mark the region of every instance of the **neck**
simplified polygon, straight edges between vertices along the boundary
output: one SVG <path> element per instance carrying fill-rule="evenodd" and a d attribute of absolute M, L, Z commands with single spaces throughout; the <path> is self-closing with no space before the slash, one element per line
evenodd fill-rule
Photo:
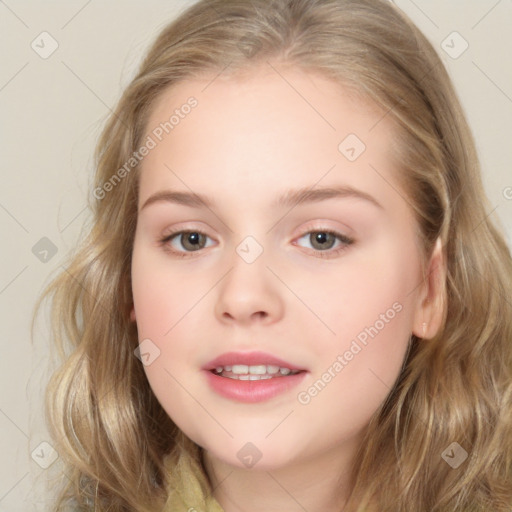
<path fill-rule="evenodd" d="M 225 512 L 288 512 L 302 512 L 312 510 L 329 510 L 335 512 L 342 512 L 350 491 L 350 476 L 354 453 L 341 452 L 336 450 L 329 450 L 328 452 L 278 468 L 260 469 L 256 467 L 249 469 L 231 466 L 216 458 L 209 452 L 203 452 L 203 463 L 212 487 L 214 496 Z"/>

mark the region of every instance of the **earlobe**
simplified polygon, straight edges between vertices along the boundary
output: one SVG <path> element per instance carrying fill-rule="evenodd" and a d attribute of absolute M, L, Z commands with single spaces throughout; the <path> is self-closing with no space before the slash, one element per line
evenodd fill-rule
<path fill-rule="evenodd" d="M 424 281 L 419 298 L 419 302 L 417 306 L 416 311 L 413 328 L 413 334 L 419 338 L 426 339 L 433 338 L 438 332 L 442 325 L 445 311 L 445 284 L 446 268 L 442 242 L 438 237 L 424 276 Z"/>

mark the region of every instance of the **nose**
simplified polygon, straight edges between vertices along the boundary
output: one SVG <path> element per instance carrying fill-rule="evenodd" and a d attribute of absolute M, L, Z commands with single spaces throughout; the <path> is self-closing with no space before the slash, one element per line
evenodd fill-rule
<path fill-rule="evenodd" d="M 271 324 L 282 318 L 284 310 L 284 306 L 282 294 L 282 285 L 273 273 L 266 266 L 263 255 L 253 262 L 247 263 L 235 253 L 231 269 L 217 287 L 217 297 L 215 307 L 215 316 L 223 323 L 230 324 L 249 325 L 253 323 Z"/>

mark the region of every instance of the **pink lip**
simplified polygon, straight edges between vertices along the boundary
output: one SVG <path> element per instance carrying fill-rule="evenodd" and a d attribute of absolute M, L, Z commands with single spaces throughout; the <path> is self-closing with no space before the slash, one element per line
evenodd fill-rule
<path fill-rule="evenodd" d="M 239 353 L 232 352 L 223 354 L 206 364 L 202 369 L 212 390 L 224 397 L 238 402 L 253 403 L 265 401 L 289 390 L 300 383 L 308 371 L 283 360 L 262 352 Z M 221 376 L 211 371 L 220 366 L 231 366 L 236 364 L 253 365 L 271 365 L 288 368 L 292 370 L 301 370 L 299 373 L 262 380 L 238 380 Z"/>
<path fill-rule="evenodd" d="M 222 354 L 202 367 L 203 370 L 213 370 L 217 367 L 222 366 L 231 366 L 236 364 L 253 365 L 271 365 L 288 368 L 292 370 L 305 370 L 282 359 L 277 358 L 270 354 L 255 351 L 246 353 L 240 352 L 231 352 Z"/>

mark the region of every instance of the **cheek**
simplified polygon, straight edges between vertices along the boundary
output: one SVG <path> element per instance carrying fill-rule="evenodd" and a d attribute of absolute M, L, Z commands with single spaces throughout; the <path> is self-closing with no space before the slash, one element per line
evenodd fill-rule
<path fill-rule="evenodd" d="M 139 342 L 146 343 L 152 355 L 151 363 L 144 366 L 149 383 L 159 401 L 173 419 L 184 407 L 191 408 L 190 397 L 178 383 L 186 383 L 187 390 L 195 396 L 196 392 L 194 385 L 188 378 L 192 372 L 197 372 L 197 360 L 198 350 L 196 345 L 204 336 L 202 324 L 199 320 L 205 316 L 202 299 L 211 287 L 203 274 L 178 272 L 172 269 L 165 257 L 138 245 L 136 239 L 132 260 L 132 290 Z"/>
<path fill-rule="evenodd" d="M 327 408 L 333 411 L 333 416 L 351 411 L 366 421 L 391 390 L 400 373 L 411 335 L 415 309 L 415 290 L 419 282 L 419 258 L 417 252 L 409 250 L 404 241 L 395 240 L 373 246 L 371 252 L 360 251 L 354 257 L 348 256 L 337 272 L 324 276 L 317 276 L 316 285 L 308 287 L 308 279 L 303 281 L 301 292 L 313 311 L 330 329 L 324 328 L 319 324 L 316 343 L 310 345 L 313 360 L 317 362 L 312 373 L 302 387 L 298 400 L 302 405 L 310 405 L 319 412 Z"/>
<path fill-rule="evenodd" d="M 337 350 L 331 349 L 317 373 L 312 374 L 297 393 L 297 427 L 308 428 L 309 436 L 320 430 L 323 434 L 321 444 L 327 448 L 332 440 L 344 441 L 360 434 L 390 393 L 399 375 L 407 350 L 410 333 L 398 319 L 404 311 L 402 310 L 379 331 L 370 324 L 364 329 L 360 331 L 364 336 L 343 339 L 339 341 Z"/>
<path fill-rule="evenodd" d="M 284 274 L 284 280 L 294 283 L 294 290 L 307 306 L 310 311 L 303 311 L 304 315 L 311 318 L 311 326 L 315 325 L 320 335 L 320 339 L 330 340 L 330 345 L 339 349 L 343 348 L 343 344 L 359 336 L 364 340 L 366 329 L 375 325 L 380 332 L 387 331 L 392 339 L 397 339 L 398 331 L 406 334 L 411 332 L 415 300 L 414 292 L 420 282 L 420 265 L 418 253 L 408 247 L 414 242 L 407 242 L 405 236 L 372 244 L 371 248 L 348 253 L 335 265 L 318 266 L 309 270 Z"/>
<path fill-rule="evenodd" d="M 183 272 L 177 272 L 171 269 L 163 254 L 155 256 L 153 252 L 142 248 L 138 248 L 136 243 L 132 260 L 132 290 L 135 313 L 140 340 L 148 338 L 159 340 L 169 339 L 174 328 L 191 313 L 208 289 L 204 279 L 195 278 L 194 273 L 189 273 L 185 276 Z"/>
<path fill-rule="evenodd" d="M 194 418 L 200 417 L 201 411 L 195 409 L 195 402 L 189 398 L 200 394 L 188 377 L 192 370 L 188 363 L 193 357 L 195 349 L 187 340 L 199 333 L 193 331 L 199 323 L 195 319 L 198 312 L 195 307 L 205 291 L 195 288 L 201 284 L 195 281 L 193 275 L 185 279 L 182 274 L 169 271 L 168 265 L 164 265 L 161 258 L 135 244 L 132 262 L 132 290 L 139 342 L 147 344 L 146 349 L 151 355 L 151 359 L 145 363 L 144 368 L 151 389 L 164 409 L 174 422 L 187 432 L 194 432 Z"/>

